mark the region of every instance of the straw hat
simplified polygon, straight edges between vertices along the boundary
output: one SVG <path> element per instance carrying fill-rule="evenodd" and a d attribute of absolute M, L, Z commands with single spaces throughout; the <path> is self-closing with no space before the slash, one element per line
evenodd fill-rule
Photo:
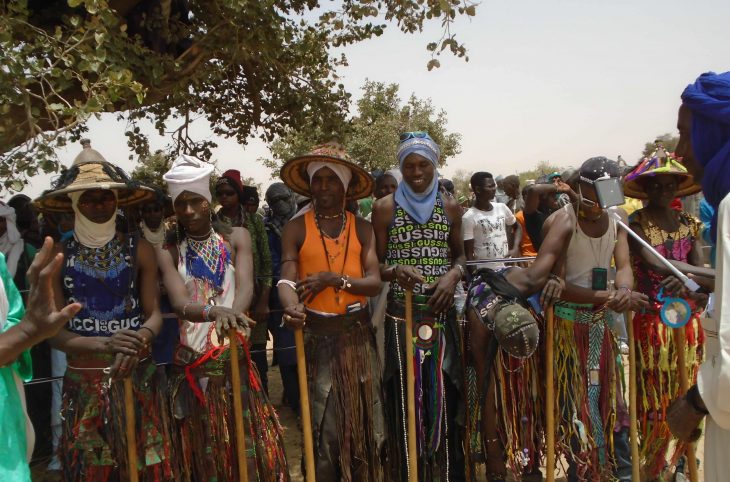
<path fill-rule="evenodd" d="M 346 198 L 356 200 L 369 196 L 373 190 L 373 180 L 367 171 L 354 163 L 341 145 L 336 143 L 327 143 L 314 147 L 310 153 L 292 159 L 286 162 L 281 170 L 281 180 L 296 193 L 311 198 L 310 187 L 310 182 L 307 172 L 307 167 L 309 163 L 318 161 L 334 163 L 348 167 L 353 174 L 346 194 Z"/>
<path fill-rule="evenodd" d="M 676 160 L 672 154 L 666 152 L 661 145 L 657 145 L 656 151 L 649 157 L 645 158 L 628 174 L 624 178 L 624 184 L 623 189 L 626 196 L 639 199 L 648 199 L 643 184 L 649 177 L 653 177 L 659 175 L 671 175 L 676 177 L 678 185 L 676 197 L 682 197 L 694 194 L 701 191 L 701 187 L 695 183 L 691 174 L 689 174 L 685 167 Z"/>
<path fill-rule="evenodd" d="M 117 192 L 118 206 L 123 207 L 133 205 L 156 197 L 153 189 L 143 186 L 133 180 L 120 168 L 110 163 L 97 151 L 91 148 L 89 139 L 83 139 L 81 142 L 83 146 L 81 153 L 75 158 L 72 165 L 58 180 L 52 190 L 47 191 L 33 202 L 40 211 L 61 213 L 73 211 L 71 201 L 67 193 L 96 189 L 114 190 Z"/>

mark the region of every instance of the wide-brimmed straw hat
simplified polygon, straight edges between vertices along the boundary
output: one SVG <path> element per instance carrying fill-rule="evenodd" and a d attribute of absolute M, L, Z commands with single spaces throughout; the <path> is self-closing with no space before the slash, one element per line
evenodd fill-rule
<path fill-rule="evenodd" d="M 307 166 L 312 162 L 328 162 L 345 166 L 352 172 L 352 179 L 347 190 L 346 198 L 355 200 L 367 197 L 372 193 L 374 184 L 373 179 L 367 171 L 354 163 L 341 145 L 336 143 L 327 143 L 314 147 L 311 152 L 287 161 L 281 169 L 281 179 L 294 192 L 310 198 L 310 181 L 307 171 Z"/>
<path fill-rule="evenodd" d="M 643 183 L 649 178 L 659 175 L 671 175 L 677 178 L 677 188 L 676 197 L 682 197 L 695 194 L 701 191 L 701 186 L 695 184 L 693 177 L 686 169 L 683 165 L 679 163 L 671 153 L 667 153 L 662 146 L 658 146 L 655 152 L 650 156 L 645 158 L 628 174 L 624 178 L 624 184 L 623 189 L 626 196 L 638 199 L 648 199 Z"/>
<path fill-rule="evenodd" d="M 76 157 L 71 167 L 66 170 L 56 182 L 53 189 L 46 192 L 34 201 L 34 205 L 43 212 L 60 213 L 73 211 L 71 200 L 67 194 L 74 192 L 96 189 L 115 190 L 117 194 L 117 206 L 123 207 L 155 199 L 155 193 L 153 189 L 141 185 L 133 180 L 120 168 L 110 163 L 97 151 L 91 148 L 89 140 L 85 139 L 81 141 L 83 146 L 82 152 Z"/>

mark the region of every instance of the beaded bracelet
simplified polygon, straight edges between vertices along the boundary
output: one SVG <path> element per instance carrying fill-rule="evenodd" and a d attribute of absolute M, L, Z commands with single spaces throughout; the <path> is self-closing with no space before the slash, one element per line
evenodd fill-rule
<path fill-rule="evenodd" d="M 202 314 L 205 322 L 211 322 L 209 314 L 213 306 L 211 305 L 204 305 L 202 310 Z"/>

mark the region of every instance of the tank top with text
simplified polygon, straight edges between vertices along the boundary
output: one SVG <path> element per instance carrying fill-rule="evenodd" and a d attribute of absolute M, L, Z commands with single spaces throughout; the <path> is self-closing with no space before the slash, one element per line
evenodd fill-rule
<path fill-rule="evenodd" d="M 72 332 L 84 336 L 93 336 L 108 337 L 123 329 L 138 330 L 145 320 L 140 304 L 139 289 L 137 283 L 135 265 L 138 239 L 132 236 L 123 238 L 115 237 L 103 246 L 98 248 L 91 248 L 83 245 L 74 238 L 67 241 L 64 247 L 65 262 L 62 272 L 62 277 L 64 296 L 68 303 L 77 302 L 82 304 L 81 310 L 68 322 L 67 329 Z"/>
<path fill-rule="evenodd" d="M 418 224 L 396 201 L 394 217 L 388 231 L 388 241 L 385 259 L 387 265 L 406 265 L 416 267 L 421 273 L 425 279 L 425 283 L 417 285 L 414 290 L 415 295 L 425 295 L 425 287 L 432 283 L 438 278 L 448 272 L 451 266 L 451 256 L 449 242 L 451 223 L 447 217 L 440 193 L 436 200 L 430 219 L 425 224 Z M 401 299 L 404 297 L 404 291 L 398 283 L 391 283 L 390 296 Z"/>

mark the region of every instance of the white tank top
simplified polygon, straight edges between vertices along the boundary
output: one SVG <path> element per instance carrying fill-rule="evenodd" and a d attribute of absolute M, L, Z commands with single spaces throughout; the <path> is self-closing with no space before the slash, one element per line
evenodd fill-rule
<path fill-rule="evenodd" d="M 567 252 L 565 280 L 580 287 L 591 289 L 593 277 L 592 269 L 597 268 L 603 268 L 609 270 L 609 278 L 611 280 L 610 271 L 617 235 L 617 227 L 614 219 L 609 216 L 609 223 L 606 232 L 599 238 L 588 237 L 580 227 L 572 204 L 568 204 L 563 208 L 569 213 L 574 229 Z"/>

